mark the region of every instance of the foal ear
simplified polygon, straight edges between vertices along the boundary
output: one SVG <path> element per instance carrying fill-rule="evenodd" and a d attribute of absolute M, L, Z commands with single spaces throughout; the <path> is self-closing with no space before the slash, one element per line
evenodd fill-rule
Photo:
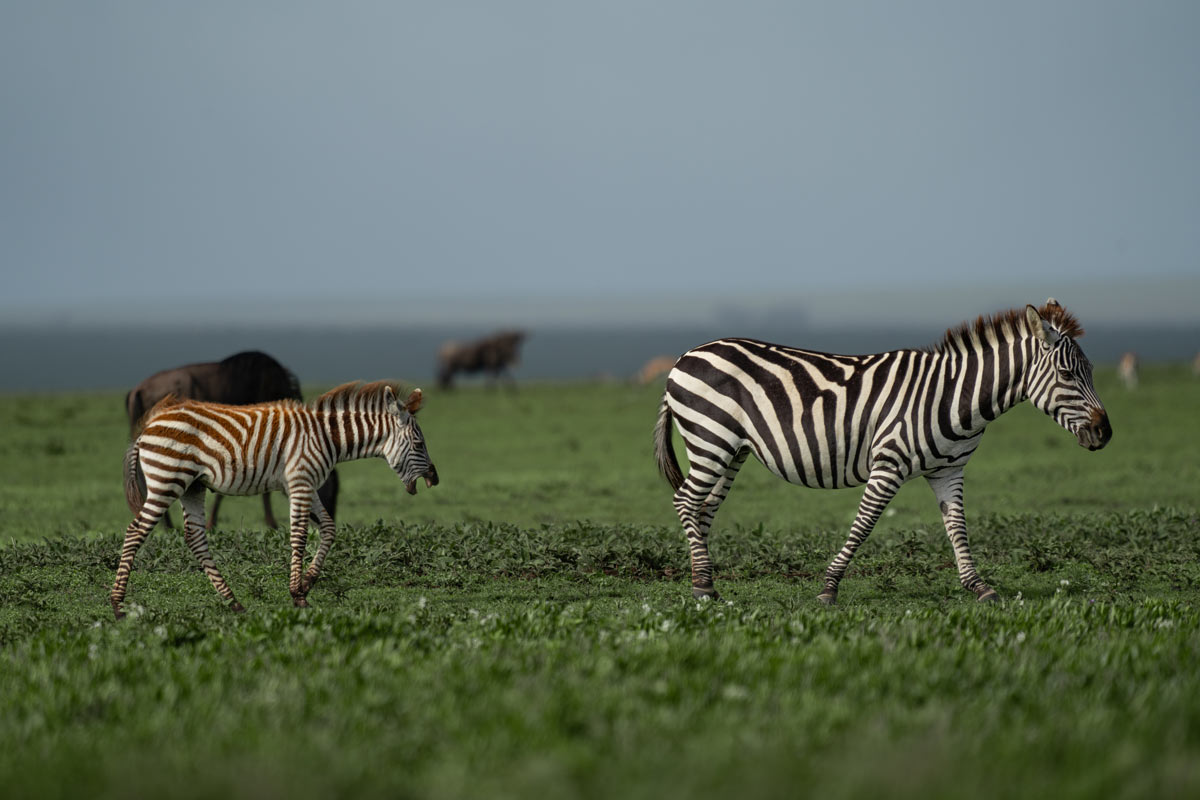
<path fill-rule="evenodd" d="M 391 386 L 384 386 L 383 395 L 385 407 L 391 412 L 399 414 L 401 408 L 397 399 L 394 391 Z"/>
<path fill-rule="evenodd" d="M 1026 317 L 1029 327 L 1035 338 L 1048 346 L 1052 346 L 1058 342 L 1061 337 L 1060 333 L 1044 319 L 1033 305 L 1026 305 Z"/>
<path fill-rule="evenodd" d="M 423 394 L 421 388 L 415 388 L 410 394 L 403 407 L 411 414 L 415 414 L 421 407 L 423 399 Z"/>

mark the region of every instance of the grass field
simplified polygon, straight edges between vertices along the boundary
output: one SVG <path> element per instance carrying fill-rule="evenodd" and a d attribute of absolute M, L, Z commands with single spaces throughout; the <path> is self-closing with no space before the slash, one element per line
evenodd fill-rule
<path fill-rule="evenodd" d="M 264 528 L 257 498 L 229 498 L 211 548 L 247 614 L 227 612 L 174 531 L 155 530 L 135 562 L 125 622 L 113 623 L 107 598 L 128 514 L 119 481 L 126 431 L 117 394 L 0 395 L 0 715 L 0 784 L 8 797 L 277 797 L 303 795 L 418 797 L 685 797 L 696 795 L 863 797 L 1136 797 L 1200 795 L 1200 384 L 1183 367 L 1146 368 L 1139 390 L 1127 393 L 1104 368 L 1096 379 L 1116 431 L 1108 449 L 1090 454 L 1042 414 L 1024 405 L 994 423 L 966 472 L 968 528 L 979 569 L 1005 601 L 984 607 L 960 588 L 932 494 L 922 480 L 905 487 L 851 566 L 833 609 L 816 603 L 820 575 L 844 539 L 860 493 L 793 488 L 748 463 L 715 523 L 712 544 L 724 604 L 692 601 L 685 545 L 649 442 L 660 390 L 613 384 L 531 385 L 508 391 L 428 392 L 422 423 L 443 483 L 412 498 L 381 461 L 342 465 L 339 537 L 307 610 L 292 609 L 286 586 L 287 537 Z"/>

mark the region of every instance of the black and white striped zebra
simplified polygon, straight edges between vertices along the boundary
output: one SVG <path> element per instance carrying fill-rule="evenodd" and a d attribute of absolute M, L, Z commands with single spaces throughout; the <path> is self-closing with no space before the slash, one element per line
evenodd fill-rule
<path fill-rule="evenodd" d="M 674 504 L 687 537 L 691 559 L 693 593 L 698 597 L 717 597 L 707 542 L 711 521 L 750 452 L 773 473 L 793 483 L 824 489 L 866 485 L 848 540 L 827 569 L 819 600 L 832 604 L 850 560 L 904 481 L 923 475 L 934 491 L 954 553 L 961 583 L 981 600 L 995 600 L 997 593 L 980 578 L 968 548 L 963 511 L 963 467 L 978 445 L 987 423 L 1026 398 L 1077 437 L 1078 443 L 1092 451 L 1106 446 L 1112 433 L 1107 414 L 1092 385 L 1092 366 L 1074 339 L 1084 332 L 1062 306 L 1050 298 L 1043 307 L 1009 311 L 952 329 L 936 347 L 856 356 L 824 354 L 737 337 L 710 342 L 684 353 L 669 373 L 654 435 L 657 466 L 675 489 Z M 672 421 L 681 434 L 691 466 L 685 479 L 671 443 Z"/>
<path fill-rule="evenodd" d="M 128 527 L 110 601 L 119 620 L 134 556 L 146 537 L 173 501 L 179 499 L 184 510 L 185 540 L 218 593 L 237 611 L 243 610 L 210 556 L 205 531 L 205 489 L 232 495 L 254 495 L 269 491 L 286 491 L 290 501 L 290 565 L 289 590 L 296 606 L 307 607 L 307 595 L 318 575 L 335 536 L 335 527 L 317 492 L 338 462 L 381 456 L 402 479 L 409 494 L 415 494 L 417 478 L 424 478 L 428 487 L 439 482 L 415 416 L 422 403 L 421 389 L 415 389 L 401 405 L 391 384 L 378 382 L 369 384 L 344 384 L 317 398 L 309 407 L 293 400 L 238 406 L 166 398 L 149 412 L 125 459 L 125 494 L 135 518 Z M 308 570 L 302 572 L 310 510 L 318 517 L 321 539 Z M 146 495 L 142 496 L 137 477 L 138 464 L 145 475 Z"/>

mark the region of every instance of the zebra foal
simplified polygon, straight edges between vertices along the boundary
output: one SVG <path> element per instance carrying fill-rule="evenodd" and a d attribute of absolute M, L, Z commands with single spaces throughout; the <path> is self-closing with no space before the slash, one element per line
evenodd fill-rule
<path fill-rule="evenodd" d="M 963 510 L 963 470 L 989 422 L 1026 398 L 1076 437 L 1079 444 L 1092 451 L 1104 447 L 1113 435 L 1107 414 L 1092 385 L 1092 366 L 1074 339 L 1084 333 L 1075 318 L 1051 297 L 1043 307 L 1008 311 L 951 329 L 935 347 L 856 356 L 825 354 L 747 339 L 721 339 L 684 352 L 669 373 L 655 428 L 655 452 L 659 469 L 675 490 L 673 501 L 689 544 L 694 596 L 716 597 L 707 540 L 712 520 L 751 451 L 773 473 L 792 483 L 821 489 L 866 485 L 848 540 L 827 569 L 818 600 L 831 605 L 850 561 L 902 484 L 913 477 L 924 476 L 934 492 L 955 555 L 960 583 L 982 601 L 996 600 L 998 594 L 979 577 L 968 547 Z M 671 442 L 672 422 L 679 429 L 691 467 L 684 477 Z"/>
<path fill-rule="evenodd" d="M 338 462 L 382 456 L 414 495 L 418 477 L 431 487 L 439 482 L 415 415 L 422 405 L 422 391 L 415 388 L 402 404 L 390 383 L 344 384 L 315 399 L 309 406 L 290 400 L 239 406 L 165 398 L 147 414 L 125 457 L 125 488 L 128 504 L 136 516 L 127 529 L 110 601 L 117 620 L 125 616 L 122 607 L 135 553 L 172 502 L 178 498 L 184 510 L 185 541 L 216 590 L 236 612 L 244 610 L 215 565 L 207 545 L 204 501 L 206 488 L 221 494 L 249 495 L 285 490 L 290 500 L 290 565 L 289 590 L 296 607 L 307 607 L 307 594 L 318 576 L 335 534 L 334 524 L 317 492 Z M 320 544 L 307 570 L 302 572 L 310 510 L 319 520 Z M 137 479 L 139 465 L 145 477 L 145 496 Z"/>

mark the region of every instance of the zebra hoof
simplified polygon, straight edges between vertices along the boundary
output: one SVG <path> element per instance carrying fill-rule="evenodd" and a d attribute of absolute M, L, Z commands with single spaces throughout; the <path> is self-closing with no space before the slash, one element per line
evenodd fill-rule
<path fill-rule="evenodd" d="M 711 587 L 706 589 L 702 588 L 693 587 L 693 595 L 696 600 L 705 600 L 718 601 L 721 599 L 719 594 Z"/>
<path fill-rule="evenodd" d="M 126 617 L 126 613 L 118 608 L 114 608 L 114 615 L 116 621 L 120 621 Z"/>
<path fill-rule="evenodd" d="M 998 593 L 992 588 L 988 587 L 979 592 L 977 598 L 977 602 L 984 603 L 994 603 L 999 601 Z"/>
<path fill-rule="evenodd" d="M 230 602 L 229 607 L 232 611 L 239 613 L 244 613 L 245 609 L 240 602 L 234 600 Z"/>
<path fill-rule="evenodd" d="M 836 604 L 837 594 L 836 592 L 824 591 L 818 594 L 816 599 L 824 605 L 831 606 Z"/>
<path fill-rule="evenodd" d="M 305 597 L 294 597 L 294 606 L 298 608 L 305 608 L 310 607 Z"/>

